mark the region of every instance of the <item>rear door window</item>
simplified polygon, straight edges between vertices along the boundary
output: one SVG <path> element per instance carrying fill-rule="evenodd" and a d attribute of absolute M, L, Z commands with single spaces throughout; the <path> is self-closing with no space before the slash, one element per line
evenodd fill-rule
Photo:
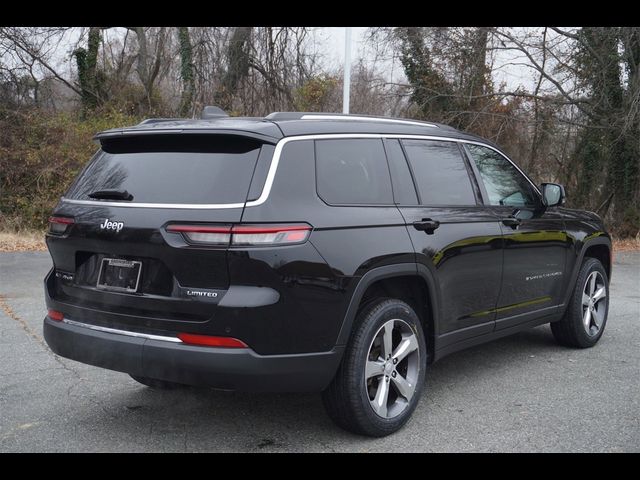
<path fill-rule="evenodd" d="M 391 174 L 394 196 L 396 203 L 403 205 L 417 205 L 418 201 L 414 183 L 405 157 L 398 139 L 388 139 L 385 144 Z"/>
<path fill-rule="evenodd" d="M 437 206 L 469 206 L 476 205 L 476 200 L 466 165 L 457 143 L 446 141 L 424 140 L 402 140 L 416 183 L 422 205 Z"/>
<path fill-rule="evenodd" d="M 389 205 L 393 204 L 391 181 L 383 144 L 381 139 L 329 139 L 315 141 L 316 157 L 316 177 L 318 194 L 327 204 L 342 205 L 372 205 L 376 204 Z"/>
<path fill-rule="evenodd" d="M 126 191 L 133 197 L 131 203 L 214 204 L 229 204 L 245 202 L 257 159 L 261 149 L 261 143 L 250 139 L 233 136 L 191 134 L 193 135 L 152 135 L 123 139 L 103 141 L 102 148 L 67 193 L 68 198 L 84 200 L 95 200 L 88 195 L 98 191 Z"/>

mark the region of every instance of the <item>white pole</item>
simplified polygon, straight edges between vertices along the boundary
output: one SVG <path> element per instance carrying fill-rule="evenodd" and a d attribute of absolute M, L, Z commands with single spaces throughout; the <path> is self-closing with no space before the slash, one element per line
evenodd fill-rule
<path fill-rule="evenodd" d="M 343 88 L 343 113 L 347 114 L 349 113 L 350 91 L 351 62 L 351 27 L 345 27 L 345 56 Z"/>

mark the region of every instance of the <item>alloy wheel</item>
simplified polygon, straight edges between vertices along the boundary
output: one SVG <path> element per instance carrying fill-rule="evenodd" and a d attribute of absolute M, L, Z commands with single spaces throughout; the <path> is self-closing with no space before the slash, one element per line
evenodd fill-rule
<path fill-rule="evenodd" d="M 598 334 L 604 322 L 607 309 L 607 288 L 603 277 L 599 271 L 593 271 L 587 278 L 583 289 L 582 300 L 582 319 L 585 330 L 589 336 L 594 336 Z"/>
<path fill-rule="evenodd" d="M 378 416 L 389 419 L 398 416 L 408 407 L 415 392 L 419 373 L 420 357 L 419 344 L 416 334 L 406 321 L 399 319 L 392 319 L 383 324 L 377 332 L 372 341 L 369 350 L 365 370 L 365 386 L 371 407 Z"/>

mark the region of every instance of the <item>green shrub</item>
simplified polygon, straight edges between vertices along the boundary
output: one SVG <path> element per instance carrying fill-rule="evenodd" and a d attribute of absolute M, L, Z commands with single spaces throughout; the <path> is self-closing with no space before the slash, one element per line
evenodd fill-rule
<path fill-rule="evenodd" d="M 90 159 L 97 149 L 97 145 L 92 138 L 98 131 L 138 123 L 141 119 L 115 110 L 102 111 L 83 118 L 79 113 L 31 111 L 18 111 L 0 110 L 0 221 L 10 229 L 40 229 L 46 226 L 48 215 L 78 173 Z"/>
<path fill-rule="evenodd" d="M 338 86 L 338 82 L 337 78 L 329 75 L 319 75 L 321 76 L 312 77 L 301 86 L 294 91 L 294 108 L 299 111 L 324 111 L 328 109 L 328 104 L 331 100 L 331 96 L 335 93 Z"/>

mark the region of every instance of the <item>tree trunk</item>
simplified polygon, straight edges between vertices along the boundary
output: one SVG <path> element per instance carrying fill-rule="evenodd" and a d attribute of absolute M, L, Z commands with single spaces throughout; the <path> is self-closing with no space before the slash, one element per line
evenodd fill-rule
<path fill-rule="evenodd" d="M 421 118 L 431 120 L 442 121 L 447 111 L 451 110 L 451 85 L 440 71 L 433 65 L 430 48 L 425 43 L 425 33 L 422 27 L 397 27 L 394 32 L 400 43 L 400 60 L 407 78 L 412 89 L 411 98 L 419 109 Z"/>
<path fill-rule="evenodd" d="M 233 98 L 240 83 L 248 74 L 250 62 L 249 46 L 252 31 L 252 27 L 236 27 L 231 36 L 227 51 L 227 69 L 222 79 L 221 84 L 214 97 L 217 104 L 225 111 L 231 110 L 233 106 Z"/>
<path fill-rule="evenodd" d="M 489 71 L 486 62 L 488 38 L 490 27 L 478 27 L 473 34 L 472 41 L 471 75 L 469 77 L 469 83 L 466 89 L 470 96 L 469 107 L 472 109 L 482 101 L 479 97 L 487 93 L 487 75 Z"/>
<path fill-rule="evenodd" d="M 148 83 L 149 76 L 148 61 L 149 54 L 146 33 L 143 27 L 134 27 L 138 42 L 138 47 L 136 71 L 145 91 L 148 103 L 150 103 L 151 92 Z"/>
<path fill-rule="evenodd" d="M 606 182 L 607 190 L 614 193 L 615 216 L 618 223 L 622 222 L 627 208 L 633 205 L 638 178 L 637 165 L 637 132 L 633 135 L 629 135 L 629 127 L 633 125 L 636 115 L 629 115 L 630 111 L 625 108 L 625 90 L 622 83 L 619 48 L 620 31 L 618 27 L 604 27 L 600 28 L 584 27 L 585 35 L 601 58 L 601 70 L 593 72 L 594 76 L 599 79 L 600 96 L 597 111 L 605 128 L 606 159 L 608 164 Z"/>
<path fill-rule="evenodd" d="M 90 27 L 88 37 L 87 49 L 81 48 L 76 49 L 74 53 L 78 71 L 78 79 L 81 89 L 81 101 L 85 111 L 93 109 L 99 104 L 99 99 L 97 75 L 97 60 L 100 43 L 102 36 L 101 27 Z"/>
<path fill-rule="evenodd" d="M 188 27 L 178 27 L 178 31 L 181 65 L 181 77 L 183 89 L 181 96 L 180 111 L 180 116 L 184 117 L 189 116 L 192 112 L 194 92 L 195 92 L 195 85 L 194 66 L 192 58 L 192 47 Z"/>
<path fill-rule="evenodd" d="M 156 34 L 152 35 L 155 40 L 155 53 L 150 51 L 151 46 L 147 35 L 147 31 L 142 27 L 130 27 L 136 34 L 138 42 L 137 64 L 136 69 L 138 76 L 143 87 L 147 103 L 149 109 L 153 108 L 153 96 L 155 84 L 162 65 L 165 39 L 166 35 L 166 27 L 161 27 Z"/>

